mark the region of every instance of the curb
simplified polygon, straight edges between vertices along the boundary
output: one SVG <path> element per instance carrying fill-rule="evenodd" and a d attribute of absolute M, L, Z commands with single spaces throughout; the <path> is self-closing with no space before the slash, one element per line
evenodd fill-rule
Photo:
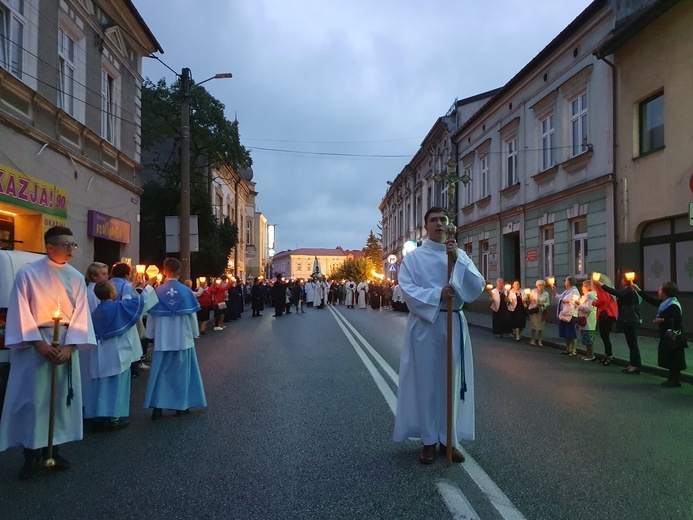
<path fill-rule="evenodd" d="M 666 378 L 668 377 L 668 370 L 660 367 L 655 367 L 647 365 L 641 365 L 641 371 L 643 372 Z M 564 350 L 566 346 L 550 339 L 543 339 L 543 346 L 552 348 L 558 350 Z M 683 383 L 693 384 L 693 376 L 691 375 L 682 373 L 679 380 Z M 489 331 L 493 330 L 489 326 L 475 323 L 468 321 L 468 326 Z M 628 362 L 625 360 L 614 358 L 613 364 L 619 366 L 624 367 L 628 367 Z M 595 357 L 600 360 L 606 357 L 602 354 L 595 353 Z M 582 355 L 586 354 L 585 350 L 578 348 L 577 352 Z M 519 342 L 528 346 L 527 341 L 523 339 Z"/>

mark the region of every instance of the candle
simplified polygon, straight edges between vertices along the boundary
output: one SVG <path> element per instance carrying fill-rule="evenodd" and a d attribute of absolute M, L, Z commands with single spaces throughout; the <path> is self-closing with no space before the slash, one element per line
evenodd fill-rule
<path fill-rule="evenodd" d="M 157 274 L 156 277 L 158 282 L 161 282 L 163 278 L 163 275 L 161 274 Z"/>
<path fill-rule="evenodd" d="M 525 295 L 529 296 L 531 292 L 531 289 L 529 288 L 525 288 L 524 291 Z"/>
<path fill-rule="evenodd" d="M 547 280 L 548 285 L 553 286 L 555 283 L 555 277 L 548 277 Z"/>
<path fill-rule="evenodd" d="M 136 267 L 136 273 L 139 275 L 141 275 L 145 273 L 146 266 L 142 264 L 137 264 Z"/>
<path fill-rule="evenodd" d="M 60 339 L 59 338 L 60 331 L 59 329 L 62 317 L 59 307 L 53 314 L 52 319 L 54 322 L 53 336 L 53 340 L 52 345 L 56 347 L 59 346 Z"/>
<path fill-rule="evenodd" d="M 627 280 L 630 282 L 634 281 L 635 277 L 635 272 L 626 272 L 625 275 L 626 280 Z"/>
<path fill-rule="evenodd" d="M 200 283 L 205 283 L 206 281 L 206 277 L 202 276 L 198 278 Z"/>
<path fill-rule="evenodd" d="M 506 284 L 504 287 L 505 291 L 509 291 L 511 288 L 512 287 L 511 284 Z"/>
<path fill-rule="evenodd" d="M 488 290 L 492 290 L 493 289 L 493 285 L 489 283 L 489 284 L 486 285 L 486 289 Z"/>
<path fill-rule="evenodd" d="M 601 273 L 597 272 L 594 272 L 592 275 L 592 280 L 595 281 L 599 281 L 601 277 Z"/>

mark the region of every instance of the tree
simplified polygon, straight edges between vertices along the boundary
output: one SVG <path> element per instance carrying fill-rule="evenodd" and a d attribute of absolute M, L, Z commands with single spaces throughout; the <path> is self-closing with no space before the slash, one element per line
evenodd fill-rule
<path fill-rule="evenodd" d="M 374 234 L 372 229 L 368 238 L 366 247 L 362 250 L 364 253 L 366 258 L 368 258 L 372 261 L 375 266 L 382 266 L 383 260 L 383 253 L 382 246 L 380 241 Z"/>
<path fill-rule="evenodd" d="M 210 173 L 214 167 L 225 165 L 237 170 L 252 166 L 251 154 L 241 145 L 237 124 L 226 119 L 224 115 L 224 105 L 209 94 L 204 88 L 192 85 L 190 96 L 190 128 L 191 214 L 198 217 L 199 252 L 191 253 L 191 273 L 193 277 L 200 275 L 216 275 L 226 271 L 229 253 L 237 242 L 238 228 L 229 221 L 219 222 L 213 211 L 210 192 L 212 183 Z M 164 216 L 180 214 L 180 119 L 182 98 L 180 80 L 168 86 L 163 78 L 155 84 L 147 78 L 142 89 L 142 161 L 144 168 L 143 177 L 148 178 L 143 185 L 144 192 L 141 198 L 141 217 L 140 250 L 142 259 L 150 263 L 160 263 L 166 255 Z"/>
<path fill-rule="evenodd" d="M 375 270 L 375 266 L 371 259 L 366 257 L 354 259 L 352 258 L 346 260 L 335 270 L 331 274 L 332 279 L 346 279 L 358 281 L 365 281 L 374 279 L 373 273 Z"/>

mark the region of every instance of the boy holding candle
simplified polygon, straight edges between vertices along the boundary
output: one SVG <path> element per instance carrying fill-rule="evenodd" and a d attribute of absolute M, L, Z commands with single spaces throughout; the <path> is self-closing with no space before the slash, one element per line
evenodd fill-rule
<path fill-rule="evenodd" d="M 71 229 L 57 225 L 44 234 L 47 256 L 22 268 L 17 272 L 8 307 L 5 343 L 11 350 L 11 368 L 0 427 L 0 451 L 15 446 L 23 446 L 25 461 L 18 475 L 21 480 L 32 478 L 40 469 L 42 459 L 48 456 L 51 391 L 51 373 L 56 366 L 56 389 L 54 400 L 53 458 L 56 470 L 67 470 L 70 465 L 59 453 L 59 444 L 82 439 L 82 394 L 77 348 L 93 348 L 96 344 L 87 298 L 86 284 L 83 275 L 68 264 L 76 247 Z M 53 347 L 54 331 L 53 317 L 57 311 L 60 319 L 57 323 L 57 347 Z"/>

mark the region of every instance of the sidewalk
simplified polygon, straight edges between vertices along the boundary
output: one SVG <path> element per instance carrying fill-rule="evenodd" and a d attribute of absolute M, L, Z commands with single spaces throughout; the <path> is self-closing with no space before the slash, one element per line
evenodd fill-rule
<path fill-rule="evenodd" d="M 641 371 L 667 377 L 668 371 L 657 366 L 657 357 L 658 339 L 647 336 L 638 336 L 638 341 L 641 357 Z M 615 365 L 628 366 L 629 351 L 623 334 L 612 332 L 611 337 Z M 547 322 L 543 338 L 543 346 L 564 350 L 565 343 L 558 335 L 558 325 Z M 465 310 L 464 314 L 470 326 L 487 329 L 490 335 L 492 314 Z M 688 368 L 681 373 L 681 381 L 693 384 L 693 348 L 687 348 L 686 353 L 686 363 Z M 595 340 L 595 354 L 599 360 L 603 357 L 603 344 L 598 334 Z M 529 326 L 523 330 L 521 343 L 528 344 Z M 578 352 L 581 356 L 585 354 L 578 336 Z M 509 338 L 499 338 L 499 341 L 515 342 Z"/>

